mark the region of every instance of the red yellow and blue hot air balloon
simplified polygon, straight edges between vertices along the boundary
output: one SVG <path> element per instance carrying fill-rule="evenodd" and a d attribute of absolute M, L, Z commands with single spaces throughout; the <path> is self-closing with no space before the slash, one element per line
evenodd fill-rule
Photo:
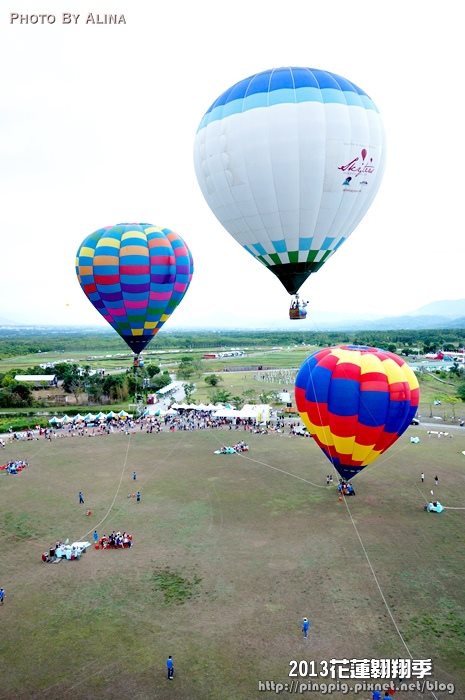
<path fill-rule="evenodd" d="M 139 355 L 168 319 L 182 300 L 189 286 L 193 272 L 193 260 L 187 245 L 178 234 L 166 228 L 162 228 L 146 223 L 124 223 L 100 229 L 86 237 L 78 249 L 76 260 L 76 273 L 80 284 L 89 301 L 118 333 L 136 355 L 135 366 L 138 366 Z"/>
<path fill-rule="evenodd" d="M 305 360 L 298 373 L 295 385 L 296 406 L 302 419 L 315 441 L 344 480 L 352 478 L 379 457 L 400 437 L 410 424 L 417 410 L 419 402 L 419 385 L 414 373 L 404 360 L 393 353 L 368 346 L 337 346 L 317 351 Z"/>

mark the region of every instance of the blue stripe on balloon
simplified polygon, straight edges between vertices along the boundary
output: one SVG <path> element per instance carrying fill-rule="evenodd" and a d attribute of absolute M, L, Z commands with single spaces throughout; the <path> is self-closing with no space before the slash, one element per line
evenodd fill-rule
<path fill-rule="evenodd" d="M 328 103 L 342 103 L 367 109 L 377 110 L 376 106 L 364 91 L 354 84 L 341 76 L 323 70 L 297 67 L 285 67 L 262 72 L 240 81 L 222 94 L 210 107 L 201 122 L 199 130 L 211 122 L 228 116 L 255 108 L 276 104 L 292 102 L 318 101 Z"/>
<path fill-rule="evenodd" d="M 299 250 L 302 251 L 307 251 L 311 250 L 312 245 L 313 241 L 313 237 L 300 237 L 299 240 Z"/>
<path fill-rule="evenodd" d="M 138 237 L 133 237 L 129 236 L 127 231 L 124 235 L 124 239 L 121 240 L 121 246 L 123 250 L 127 246 L 142 246 L 146 245 L 145 240 Z M 132 226 L 130 230 L 131 232 L 135 230 Z"/>
<path fill-rule="evenodd" d="M 360 403 L 358 413 L 358 419 L 360 423 L 369 427 L 374 427 L 383 426 L 386 422 L 387 417 L 390 409 L 390 392 L 363 391 L 360 394 Z M 384 429 L 388 432 L 393 432 L 388 428 L 386 424 Z"/>
<path fill-rule="evenodd" d="M 301 379 L 302 383 L 301 385 L 306 389 L 305 396 L 308 401 L 319 403 L 326 403 L 332 378 L 332 372 L 327 368 L 319 366 L 315 363 L 313 367 L 308 362 L 308 367 Z"/>
<path fill-rule="evenodd" d="M 258 243 L 251 244 L 256 251 L 259 255 L 266 255 L 267 253 L 265 249 L 262 244 Z"/>
<path fill-rule="evenodd" d="M 148 299 L 148 290 L 145 286 L 141 285 L 131 285 L 133 286 L 126 285 L 122 285 L 122 289 L 124 300 L 129 301 L 144 301 Z"/>
<path fill-rule="evenodd" d="M 121 291 L 115 292 L 109 292 L 103 291 L 103 289 L 99 287 L 99 295 L 102 300 L 106 302 L 113 301 L 117 302 L 119 304 L 114 308 L 118 308 L 121 301 Z"/>
<path fill-rule="evenodd" d="M 114 293 L 113 295 L 115 298 L 106 300 L 106 304 L 107 308 L 112 310 L 115 309 L 120 309 L 124 308 L 124 303 L 122 298 L 120 294 L 116 297 L 115 297 Z"/>
<path fill-rule="evenodd" d="M 103 276 L 112 275 L 110 276 L 119 275 L 119 265 L 94 265 L 94 275 Z"/>
<path fill-rule="evenodd" d="M 401 430 L 406 418 L 409 414 L 410 407 L 410 401 L 391 401 L 387 415 L 385 426 L 385 431 L 388 432 L 400 434 L 404 431 Z"/>
<path fill-rule="evenodd" d="M 133 285 L 135 284 L 140 285 L 144 285 L 148 288 L 150 280 L 150 274 L 149 273 L 145 274 L 139 274 L 135 276 L 130 274 L 120 274 L 120 283 L 123 285 Z"/>
<path fill-rule="evenodd" d="M 320 247 L 320 250 L 326 250 L 330 249 L 335 239 L 334 237 L 326 237 Z"/>
<path fill-rule="evenodd" d="M 103 245 L 96 246 L 95 253 L 95 254 L 99 256 L 119 256 L 120 249 L 115 247 Z"/>
<path fill-rule="evenodd" d="M 163 282 L 151 281 L 150 287 L 150 291 L 157 292 L 169 292 L 175 281 L 174 278 L 167 283 Z"/>
<path fill-rule="evenodd" d="M 149 266 L 149 256 L 139 255 L 121 255 L 120 260 L 120 265 L 125 266 Z M 124 246 L 121 250 L 124 251 Z"/>
<path fill-rule="evenodd" d="M 175 276 L 168 273 L 164 274 L 152 275 L 150 277 L 150 289 L 155 292 L 155 285 L 159 286 L 164 285 L 160 287 L 160 291 L 166 291 L 166 285 L 173 284 L 175 280 Z"/>
<path fill-rule="evenodd" d="M 332 413 L 339 416 L 353 416 L 359 414 L 360 387 L 360 383 L 356 380 L 332 378 L 328 399 L 328 410 Z M 315 383 L 319 386 L 319 379 L 315 377 Z M 332 374 L 331 370 L 326 370 L 329 374 L 331 379 Z"/>
<path fill-rule="evenodd" d="M 121 287 L 120 284 L 105 284 L 99 283 L 98 288 L 106 293 L 117 293 L 121 291 Z"/>
<path fill-rule="evenodd" d="M 274 248 L 277 253 L 283 253 L 287 252 L 286 241 L 283 239 L 280 240 L 272 241 L 271 242 Z"/>
<path fill-rule="evenodd" d="M 256 94 L 250 97 L 242 98 L 217 107 L 206 113 L 199 124 L 198 132 L 210 123 L 232 115 L 248 111 L 255 108 L 266 107 L 277 104 L 312 102 L 318 102 L 327 104 L 336 103 L 359 107 L 369 110 L 378 111 L 376 107 L 370 98 L 353 93 L 331 89 L 300 88 L 296 90 L 282 90 L 271 93 L 264 93 Z"/>

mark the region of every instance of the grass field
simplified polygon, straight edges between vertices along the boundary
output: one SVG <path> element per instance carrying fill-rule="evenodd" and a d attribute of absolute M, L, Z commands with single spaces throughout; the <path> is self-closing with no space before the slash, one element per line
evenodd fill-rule
<path fill-rule="evenodd" d="M 216 456 L 212 451 L 244 433 L 209 431 L 59 439 L 7 445 L 0 458 L 28 457 L 31 466 L 17 476 L 0 475 L 0 585 L 6 589 L 6 601 L 0 609 L 0 700 L 78 699 L 245 700 L 275 695 L 258 691 L 258 680 L 287 681 L 290 660 L 408 657 L 407 651 L 396 630 L 361 546 L 361 539 L 389 609 L 414 659 L 433 658 L 435 679 L 456 684 L 456 698 L 465 698 L 465 510 L 447 510 L 439 516 L 421 510 L 432 487 L 444 506 L 465 507 L 465 433 L 456 430 L 454 439 L 428 438 L 424 428 L 411 428 L 385 456 L 354 481 L 358 495 L 339 504 L 335 488 L 324 486 L 329 464 L 311 439 L 282 435 L 246 435 L 251 448 L 247 455 Z M 58 538 L 87 539 L 97 525 L 100 533 L 122 528 L 134 534 L 135 547 L 124 551 L 89 551 L 78 561 L 43 565 L 39 556 Z M 176 677 L 172 684 L 165 679 L 164 663 L 169 653 L 175 658 Z M 303 641 L 298 623 L 305 614 L 313 621 L 309 641 Z M 396 694 L 395 698 L 433 697 L 412 692 Z M 140 487 L 142 503 L 127 495 Z M 78 506 L 77 491 L 84 491 L 86 505 Z M 419 445 L 409 443 L 409 433 L 421 436 Z M 129 479 L 133 468 L 138 472 L 137 483 Z M 437 489 L 432 481 L 436 472 L 441 480 Z M 422 469 L 426 475 L 425 485 L 418 478 Z M 354 697 L 335 693 L 332 698 Z M 355 697 L 369 698 L 368 691 Z"/>

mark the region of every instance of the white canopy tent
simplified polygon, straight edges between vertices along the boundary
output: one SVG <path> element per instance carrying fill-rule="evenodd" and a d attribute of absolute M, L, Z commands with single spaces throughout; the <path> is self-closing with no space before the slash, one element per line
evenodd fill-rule
<path fill-rule="evenodd" d="M 235 418 L 240 417 L 240 411 L 235 410 L 237 409 L 223 407 L 217 410 L 213 413 L 213 417 L 224 418 Z"/>
<path fill-rule="evenodd" d="M 259 422 L 265 422 L 270 420 L 270 418 L 272 407 L 267 404 L 261 404 L 257 405 L 251 404 L 245 404 L 240 412 L 240 418 L 253 418 Z"/>

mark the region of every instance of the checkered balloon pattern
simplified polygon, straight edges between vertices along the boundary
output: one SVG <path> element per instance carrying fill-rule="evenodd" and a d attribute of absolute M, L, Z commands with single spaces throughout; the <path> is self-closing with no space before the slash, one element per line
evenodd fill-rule
<path fill-rule="evenodd" d="M 385 452 L 402 434 L 410 424 L 417 410 L 419 402 L 419 386 L 415 374 L 405 361 L 393 353 L 371 347 L 361 346 L 338 346 L 317 351 L 305 360 L 298 373 L 295 385 L 296 404 L 301 418 L 315 441 L 331 462 L 343 479 L 350 479 Z"/>
<path fill-rule="evenodd" d="M 134 353 L 140 353 L 170 317 L 186 293 L 193 274 L 193 261 L 189 249 L 180 236 L 171 230 L 146 223 L 125 223 L 100 229 L 85 238 L 78 250 L 76 260 L 76 273 L 81 287 L 92 304 L 119 334 Z"/>

